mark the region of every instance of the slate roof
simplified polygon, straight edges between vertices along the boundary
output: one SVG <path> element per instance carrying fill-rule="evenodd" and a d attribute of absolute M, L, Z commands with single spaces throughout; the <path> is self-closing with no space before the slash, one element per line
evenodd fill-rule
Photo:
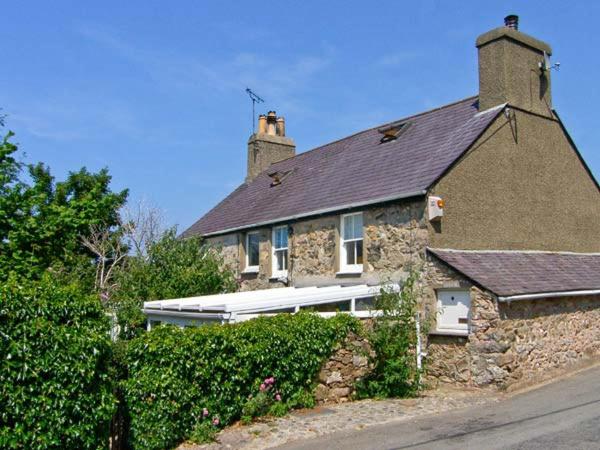
<path fill-rule="evenodd" d="M 435 249 L 427 249 L 431 253 L 454 269 L 484 288 L 499 296 L 510 296 L 522 294 L 575 291 L 600 289 L 600 253 L 592 254 L 560 252 L 498 251 L 474 251 Z"/>
<path fill-rule="evenodd" d="M 244 183 L 184 232 L 183 236 L 212 234 L 282 221 L 394 199 L 420 195 L 450 167 L 452 163 L 464 153 L 501 111 L 501 106 L 482 112 L 478 111 L 476 96 L 423 113 L 389 123 L 410 123 L 395 141 L 379 143 L 383 136 L 379 130 L 387 124 L 364 131 L 274 164 L 248 184 Z M 272 179 L 267 174 L 276 171 L 291 171 L 279 185 L 271 186 Z"/>

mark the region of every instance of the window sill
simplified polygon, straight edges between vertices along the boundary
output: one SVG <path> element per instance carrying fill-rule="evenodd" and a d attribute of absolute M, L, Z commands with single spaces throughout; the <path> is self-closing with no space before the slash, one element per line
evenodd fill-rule
<path fill-rule="evenodd" d="M 441 329 L 437 329 L 429 332 L 430 335 L 454 336 L 461 337 L 466 337 L 470 334 L 468 330 Z"/>
<path fill-rule="evenodd" d="M 288 274 L 287 272 L 283 272 L 281 273 L 274 274 L 268 279 L 271 281 L 276 281 L 287 280 L 288 278 Z"/>
<path fill-rule="evenodd" d="M 240 273 L 245 274 L 255 274 L 259 273 L 259 267 L 250 267 L 245 269 Z"/>
<path fill-rule="evenodd" d="M 363 270 L 362 268 L 358 269 L 344 269 L 335 273 L 336 276 L 359 276 L 363 274 Z"/>

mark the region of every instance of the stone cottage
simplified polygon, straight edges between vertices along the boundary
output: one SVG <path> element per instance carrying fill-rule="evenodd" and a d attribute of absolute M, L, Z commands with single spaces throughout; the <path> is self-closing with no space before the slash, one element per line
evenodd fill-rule
<path fill-rule="evenodd" d="M 217 247 L 240 278 L 242 292 L 269 289 L 294 289 L 334 286 L 376 286 L 387 280 L 401 282 L 410 264 L 423 268 L 423 310 L 433 322 L 427 344 L 429 371 L 440 380 L 473 385 L 504 385 L 600 355 L 600 188 L 552 105 L 550 45 L 518 30 L 518 17 L 508 16 L 504 25 L 481 35 L 475 40 L 479 58 L 479 92 L 476 96 L 363 131 L 315 149 L 296 154 L 294 141 L 285 135 L 285 120 L 272 112 L 259 117 L 258 131 L 248 140 L 247 177 L 237 189 L 184 232 L 183 236 L 201 235 Z M 160 318 L 163 306 L 149 305 L 146 312 Z M 180 303 L 173 315 L 186 314 Z"/>

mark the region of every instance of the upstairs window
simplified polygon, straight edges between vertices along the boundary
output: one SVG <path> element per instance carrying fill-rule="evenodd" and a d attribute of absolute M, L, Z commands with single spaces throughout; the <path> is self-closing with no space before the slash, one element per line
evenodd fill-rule
<path fill-rule="evenodd" d="M 259 232 L 246 233 L 246 263 L 245 272 L 258 272 L 259 268 Z"/>
<path fill-rule="evenodd" d="M 363 218 L 362 213 L 354 213 L 341 216 L 340 263 L 341 272 L 354 272 L 358 273 L 363 271 Z"/>
<path fill-rule="evenodd" d="M 272 277 L 278 277 L 287 276 L 288 266 L 288 227 L 286 226 L 273 227 L 272 240 L 272 259 L 273 263 L 272 272 Z"/>

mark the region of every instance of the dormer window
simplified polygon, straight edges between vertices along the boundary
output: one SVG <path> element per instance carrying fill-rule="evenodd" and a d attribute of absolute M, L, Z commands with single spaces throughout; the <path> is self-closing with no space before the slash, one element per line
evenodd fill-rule
<path fill-rule="evenodd" d="M 272 238 L 272 276 L 277 278 L 282 277 L 287 277 L 288 269 L 288 227 L 286 226 L 273 227 Z"/>
<path fill-rule="evenodd" d="M 378 132 L 383 135 L 380 140 L 381 144 L 395 140 L 409 127 L 409 123 L 405 122 L 397 122 L 388 125 L 384 127 L 378 129 Z"/>
<path fill-rule="evenodd" d="M 340 251 L 340 271 L 343 273 L 361 273 L 363 270 L 363 216 L 360 211 L 359 213 L 348 214 L 341 216 Z"/>

